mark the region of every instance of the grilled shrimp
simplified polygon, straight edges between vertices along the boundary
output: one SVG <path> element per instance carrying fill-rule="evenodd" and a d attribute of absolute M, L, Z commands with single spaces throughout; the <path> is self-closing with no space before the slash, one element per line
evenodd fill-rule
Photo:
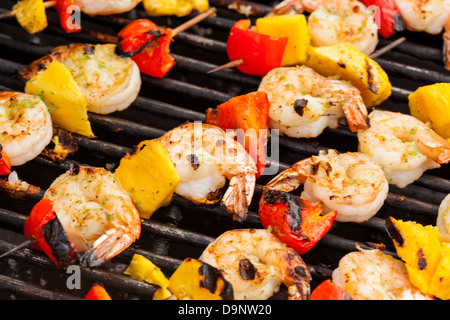
<path fill-rule="evenodd" d="M 175 166 L 180 176 L 180 182 L 175 192 L 180 195 L 195 202 L 210 204 L 217 203 L 220 199 L 220 189 L 224 187 L 227 179 L 229 180 L 229 186 L 222 198 L 222 203 L 228 211 L 235 214 L 235 219 L 244 220 L 253 196 L 257 171 L 255 162 L 240 143 L 236 141 L 224 131 L 216 126 L 198 123 L 186 123 L 166 133 L 159 139 Z"/>
<path fill-rule="evenodd" d="M 142 0 L 75 0 L 74 4 L 78 6 L 82 12 L 92 16 L 99 15 L 103 15 L 118 14 L 127 12 L 135 8 Z"/>
<path fill-rule="evenodd" d="M 53 129 L 51 117 L 44 102 L 37 97 L 28 94 L 17 92 L 0 92 L 0 143 L 3 147 L 4 151 L 10 160 L 12 166 L 19 166 L 38 156 L 42 151 L 51 141 L 53 134 Z"/>
<path fill-rule="evenodd" d="M 310 68 L 305 66 L 297 67 L 283 67 L 272 69 L 262 80 L 258 90 L 267 93 L 270 104 L 270 127 L 279 130 L 288 137 L 305 138 L 315 137 L 321 134 L 326 127 L 334 128 L 338 127 L 338 119 L 345 116 L 352 132 L 367 128 L 367 109 L 358 89 L 343 81 L 330 79 L 322 76 Z"/>
<path fill-rule="evenodd" d="M 378 29 L 373 15 L 366 6 L 357 0 L 285 0 L 275 7 L 269 15 L 292 14 L 306 11 L 311 13 L 308 19 L 308 29 L 310 33 L 312 46 L 327 46 L 341 43 L 345 43 L 368 55 L 374 51 L 378 42 Z"/>
<path fill-rule="evenodd" d="M 363 222 L 375 215 L 382 206 L 388 194 L 389 185 L 383 171 L 379 165 L 362 153 L 350 152 L 338 154 L 335 150 L 320 151 L 319 155 L 296 162 L 291 168 L 285 170 L 269 182 L 264 188 L 289 192 L 304 184 L 304 188 L 300 197 L 311 202 L 321 201 L 325 213 L 335 210 L 337 211 L 336 221 L 346 222 L 350 221 L 357 222 Z"/>
<path fill-rule="evenodd" d="M 395 0 L 396 3 L 408 28 L 414 31 L 424 31 L 431 34 L 438 34 L 442 31 L 445 24 L 450 18 L 450 0 Z"/>
<path fill-rule="evenodd" d="M 432 300 L 433 298 L 420 292 L 419 289 L 411 284 L 407 270 L 403 262 L 388 255 L 377 249 L 371 250 L 362 250 L 345 255 L 339 262 L 339 267 L 332 272 L 332 280 L 346 292 L 354 300 Z"/>
<path fill-rule="evenodd" d="M 61 62 L 70 70 L 78 86 L 87 99 L 88 105 L 88 110 L 93 113 L 106 114 L 126 109 L 137 97 L 140 89 L 141 83 L 140 71 L 136 63 L 129 58 L 122 58 L 115 54 L 115 44 L 100 44 L 96 45 L 84 44 L 71 44 L 54 48 L 51 53 L 32 63 L 24 70 L 20 72 L 21 76 L 26 80 L 31 79 L 37 72 L 46 67 L 54 60 Z"/>
<path fill-rule="evenodd" d="M 450 143 L 440 136 L 418 119 L 409 115 L 394 112 L 378 110 L 374 110 L 369 114 L 370 126 L 367 130 L 359 131 L 357 135 L 359 143 L 358 149 L 380 164 L 383 169 L 390 184 L 393 184 L 401 188 L 405 187 L 419 178 L 426 170 L 440 167 L 440 164 L 447 163 L 450 159 Z"/>
<path fill-rule="evenodd" d="M 289 299 L 298 300 L 305 300 L 309 297 L 311 276 L 307 266 L 300 256 L 291 248 L 285 245 L 270 232 L 265 229 L 239 229 L 227 231 L 221 235 L 205 249 L 199 259 L 221 270 L 225 279 L 232 284 L 235 300 L 248 300 L 267 299 L 280 290 L 279 289 L 282 282 L 288 289 Z"/>
<path fill-rule="evenodd" d="M 102 168 L 86 167 L 77 167 L 61 175 L 54 181 L 44 194 L 44 198 L 50 199 L 53 203 L 53 208 L 70 241 L 75 247 L 76 253 L 84 253 L 80 260 L 81 264 L 90 267 L 95 267 L 112 258 L 130 246 L 140 235 L 141 230 L 140 217 L 129 195 L 123 188 L 114 174 Z"/>
<path fill-rule="evenodd" d="M 437 220 L 436 221 L 436 225 L 438 229 L 440 234 L 445 242 L 450 242 L 450 202 L 449 204 L 450 198 L 450 194 L 448 194 L 442 201 L 439 207 Z"/>

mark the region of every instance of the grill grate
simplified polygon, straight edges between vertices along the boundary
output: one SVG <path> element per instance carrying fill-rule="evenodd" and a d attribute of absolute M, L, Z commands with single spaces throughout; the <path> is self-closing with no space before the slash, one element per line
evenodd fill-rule
<path fill-rule="evenodd" d="M 186 121 L 205 120 L 205 110 L 238 95 L 257 90 L 259 78 L 242 74 L 234 70 L 225 70 L 207 75 L 206 72 L 228 61 L 226 54 L 226 37 L 234 21 L 245 17 L 226 9 L 227 0 L 211 0 L 211 5 L 218 7 L 217 17 L 204 19 L 200 24 L 176 36 L 171 49 L 177 64 L 164 80 L 144 76 L 140 96 L 127 110 L 111 115 L 88 115 L 98 138 L 92 140 L 76 135 L 79 151 L 61 164 L 40 157 L 16 169 L 22 179 L 45 190 L 58 175 L 69 169 L 72 164 L 86 164 L 100 166 L 119 163 L 121 157 L 142 140 L 159 137 L 166 131 Z M 122 274 L 134 252 L 144 255 L 170 275 L 185 257 L 198 257 L 209 242 L 226 230 L 234 228 L 261 227 L 256 206 L 261 194 L 262 185 L 271 177 L 262 177 L 258 183 L 247 220 L 242 223 L 235 222 L 223 207 L 197 205 L 175 194 L 170 206 L 161 209 L 149 220 L 143 220 L 141 240 L 113 260 L 96 269 L 81 268 L 83 283 L 81 290 L 68 289 L 66 283 L 68 275 L 56 269 L 47 258 L 34 251 L 23 249 L 0 261 L 0 299 L 82 299 L 93 283 L 102 283 L 115 299 L 151 299 L 156 287 L 130 278 Z M 413 184 L 403 189 L 392 187 L 384 206 L 374 218 L 361 224 L 335 222 L 331 230 L 314 249 L 303 256 L 313 275 L 313 285 L 328 277 L 344 254 L 355 249 L 355 243 L 366 249 L 369 242 L 386 244 L 388 254 L 396 255 L 384 228 L 384 219 L 390 216 L 434 225 L 439 203 L 450 190 L 448 167 L 444 166 L 440 169 L 430 171 Z M 48 53 L 54 46 L 76 42 L 99 43 L 89 32 L 93 30 L 114 36 L 130 20 L 147 17 L 141 6 L 128 13 L 112 17 L 82 17 L 84 31 L 80 34 L 65 34 L 59 26 L 56 13 L 48 9 L 49 26 L 45 31 L 36 35 L 29 35 L 12 20 L 0 20 L 0 89 L 22 91 L 24 84 L 13 76 L 25 65 Z M 405 32 L 397 36 L 405 36 L 408 40 L 376 60 L 389 74 L 393 87 L 392 97 L 378 108 L 408 113 L 407 98 L 410 92 L 421 85 L 437 82 L 450 82 L 450 73 L 444 70 L 439 42 L 436 37 Z M 301 159 L 316 154 L 322 149 L 334 148 L 344 151 L 356 151 L 357 144 L 356 135 L 343 126 L 335 130 L 327 129 L 318 139 L 294 139 L 280 137 L 280 170 Z M 0 254 L 23 242 L 22 228 L 30 209 L 42 196 L 43 192 L 17 201 L 0 192 Z M 179 25 L 190 17 L 182 18 L 151 18 L 159 25 Z M 253 3 L 254 7 L 261 16 L 268 11 L 270 6 Z M 16 1 L 6 0 L 0 4 L 0 9 L 9 10 Z M 379 46 L 385 46 L 394 40 L 381 39 Z M 285 293 L 281 292 L 273 298 L 285 299 Z"/>

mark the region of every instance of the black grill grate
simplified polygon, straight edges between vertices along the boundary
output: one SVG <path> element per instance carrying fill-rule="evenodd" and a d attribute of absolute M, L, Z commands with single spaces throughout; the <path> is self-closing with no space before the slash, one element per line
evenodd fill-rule
<path fill-rule="evenodd" d="M 140 141 L 158 137 L 168 130 L 186 121 L 205 120 L 205 110 L 238 95 L 257 90 L 259 78 L 242 74 L 234 70 L 225 70 L 210 74 L 206 72 L 228 61 L 226 54 L 226 37 L 235 20 L 245 17 L 227 9 L 226 1 L 212 0 L 211 5 L 218 7 L 217 17 L 206 19 L 198 25 L 178 35 L 170 48 L 177 64 L 164 80 L 144 76 L 140 96 L 128 110 L 108 116 L 89 114 L 97 139 L 91 140 L 81 137 L 75 137 L 80 149 L 67 160 L 59 164 L 40 157 L 23 166 L 15 168 L 20 178 L 45 190 L 58 175 L 70 168 L 70 164 L 86 164 L 100 166 L 119 163 L 121 157 Z M 26 249 L 17 252 L 0 262 L 0 299 L 82 299 L 93 283 L 102 283 L 115 299 L 151 299 L 156 287 L 130 278 L 121 274 L 135 252 L 146 256 L 170 275 L 185 257 L 198 257 L 209 242 L 229 228 L 261 227 L 256 207 L 263 185 L 271 177 L 262 177 L 258 184 L 247 220 L 242 223 L 235 222 L 223 207 L 197 205 L 176 195 L 170 206 L 161 209 L 149 220 L 143 221 L 141 239 L 119 256 L 99 268 L 82 270 L 83 285 L 81 290 L 68 289 L 66 285 L 68 275 L 56 269 L 48 259 L 36 252 Z M 312 271 L 315 284 L 328 277 L 344 254 L 355 249 L 355 242 L 364 248 L 369 242 L 386 244 L 388 253 L 395 255 L 391 242 L 384 230 L 384 218 L 391 216 L 434 225 L 439 203 L 450 190 L 449 171 L 446 165 L 440 169 L 430 171 L 412 185 L 404 189 L 391 188 L 386 203 L 375 217 L 364 223 L 335 223 L 332 229 L 315 248 L 303 256 Z M 58 24 L 58 17 L 52 9 L 48 10 L 49 26 L 45 31 L 36 35 L 29 35 L 12 19 L 0 21 L 0 89 L 22 91 L 24 84 L 13 76 L 25 65 L 48 53 L 55 46 L 75 42 L 99 42 L 89 32 L 94 30 L 114 36 L 129 20 L 147 17 L 139 5 L 134 11 L 117 17 L 82 17 L 84 31 L 80 34 L 65 34 Z M 394 87 L 392 95 L 380 108 L 408 113 L 407 98 L 409 93 L 421 85 L 437 82 L 450 82 L 450 73 L 443 69 L 441 43 L 439 37 L 406 32 L 395 36 L 405 36 L 407 41 L 381 57 L 376 59 L 388 73 Z M 357 144 L 356 135 L 350 132 L 344 124 L 336 130 L 326 130 L 318 139 L 293 139 L 280 137 L 280 170 L 301 159 L 318 153 L 320 149 L 333 148 L 344 151 L 356 151 Z M 0 254 L 23 242 L 22 227 L 30 209 L 42 197 L 42 193 L 19 200 L 0 192 Z M 150 18 L 159 25 L 177 26 L 188 18 Z M 0 9 L 9 10 L 16 1 L 6 0 L 0 4 Z M 267 12 L 270 6 L 253 3 L 262 15 Z M 379 46 L 385 46 L 394 40 L 381 39 Z M 283 292 L 273 298 L 285 298 Z"/>

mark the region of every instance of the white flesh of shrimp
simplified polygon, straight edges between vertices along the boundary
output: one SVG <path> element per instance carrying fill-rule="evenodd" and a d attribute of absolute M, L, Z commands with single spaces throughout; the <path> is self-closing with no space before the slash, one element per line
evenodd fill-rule
<path fill-rule="evenodd" d="M 322 76 L 310 68 L 303 66 L 298 67 L 282 67 L 271 70 L 262 80 L 258 90 L 267 93 L 270 104 L 270 128 L 278 129 L 284 134 L 290 137 L 301 138 L 315 137 L 321 134 L 326 127 L 337 128 L 339 119 L 345 115 L 352 131 L 360 130 L 367 128 L 367 109 L 363 101 L 359 90 L 343 81 L 330 79 Z"/>
<path fill-rule="evenodd" d="M 436 221 L 436 225 L 442 237 L 445 242 L 450 242 L 450 202 L 449 204 L 450 199 L 450 195 L 449 193 L 442 201 L 439 207 L 437 220 Z"/>
<path fill-rule="evenodd" d="M 365 5 L 356 0 L 286 0 L 275 6 L 268 16 L 302 13 L 304 11 L 311 13 L 308 19 L 308 27 L 311 37 L 311 41 L 314 46 L 327 46 L 341 43 L 345 43 L 368 55 L 374 51 L 378 42 L 378 28 L 375 22 L 374 16 Z"/>
<path fill-rule="evenodd" d="M 123 188 L 114 174 L 102 168 L 86 167 L 80 167 L 77 173 L 69 171 L 59 176 L 49 187 L 44 196 L 52 201 L 54 210 L 68 237 L 78 253 L 84 253 L 81 260 L 83 264 L 93 267 L 99 265 L 115 256 L 124 250 L 139 238 L 141 229 L 140 216 L 129 195 Z"/>
<path fill-rule="evenodd" d="M 40 154 L 45 147 L 50 143 L 53 135 L 53 129 L 51 117 L 44 102 L 37 97 L 28 94 L 16 92 L 0 92 L 0 143 L 10 160 L 12 166 L 19 166 L 33 159 Z"/>
<path fill-rule="evenodd" d="M 74 4 L 81 8 L 79 9 L 86 14 L 93 16 L 96 15 L 106 15 L 117 14 L 127 12 L 135 8 L 142 0 L 75 0 Z"/>
<path fill-rule="evenodd" d="M 414 31 L 424 31 L 431 34 L 439 34 L 442 30 L 445 24 L 450 18 L 450 0 L 395 0 L 396 3 L 408 28 Z"/>
<path fill-rule="evenodd" d="M 333 282 L 340 286 L 354 300 L 432 300 L 433 298 L 420 292 L 419 289 L 412 285 L 404 263 L 388 255 L 377 249 L 371 250 L 363 250 L 347 254 L 340 260 L 338 268 L 333 271 L 332 278 Z"/>
<path fill-rule="evenodd" d="M 221 129 L 215 126 L 198 123 L 186 123 L 166 133 L 159 139 L 175 166 L 181 180 L 175 192 L 180 195 L 193 201 L 210 204 L 217 202 L 220 189 L 225 186 L 226 179 L 230 180 L 229 186 L 222 199 L 222 204 L 224 204 L 229 212 L 234 213 L 236 219 L 245 219 L 250 204 L 253 196 L 257 171 L 255 162 L 242 145 Z"/>
<path fill-rule="evenodd" d="M 278 175 L 267 184 L 265 188 L 289 192 L 304 184 L 304 188 L 300 198 L 313 202 L 321 202 L 324 212 L 337 211 L 336 221 L 347 222 L 364 222 L 376 214 L 382 206 L 388 194 L 389 186 L 383 171 L 379 165 L 362 153 L 350 152 L 338 154 L 334 149 L 327 152 L 322 151 L 317 155 L 298 162 Z"/>
<path fill-rule="evenodd" d="M 311 276 L 306 265 L 300 256 L 291 248 L 284 244 L 270 232 L 264 229 L 238 229 L 227 231 L 221 235 L 205 249 L 199 259 L 221 270 L 226 280 L 232 284 L 235 300 L 262 300 L 270 298 L 274 293 L 278 292 L 282 282 L 289 290 L 291 299 L 307 299 L 309 295 L 309 284 Z"/>
<path fill-rule="evenodd" d="M 450 143 L 441 137 L 420 120 L 409 115 L 390 111 L 374 110 L 369 114 L 370 128 L 358 132 L 359 147 L 359 151 L 364 153 L 380 164 L 383 169 L 390 184 L 393 184 L 401 188 L 405 187 L 409 184 L 418 179 L 426 170 L 440 167 L 440 164 L 450 161 Z"/>

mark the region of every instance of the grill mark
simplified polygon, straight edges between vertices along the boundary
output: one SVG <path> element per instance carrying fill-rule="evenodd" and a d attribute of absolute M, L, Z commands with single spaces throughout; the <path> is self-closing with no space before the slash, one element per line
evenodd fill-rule
<path fill-rule="evenodd" d="M 308 102 L 308 100 L 304 99 L 296 99 L 294 103 L 294 111 L 301 116 L 303 116 L 304 112 L 304 108 L 307 106 Z"/>
<path fill-rule="evenodd" d="M 241 259 L 239 262 L 239 271 L 240 275 L 243 280 L 254 280 L 256 276 L 257 270 L 251 262 L 247 259 Z"/>
<path fill-rule="evenodd" d="M 419 249 L 417 253 L 418 257 L 418 266 L 419 270 L 424 270 L 426 268 L 427 264 L 427 262 L 424 253 L 422 249 Z"/>
<path fill-rule="evenodd" d="M 379 90 L 374 81 L 374 76 L 372 72 L 372 68 L 374 68 L 370 65 L 369 60 L 366 60 L 366 67 L 368 86 L 369 90 L 375 94 L 379 94 Z"/>

